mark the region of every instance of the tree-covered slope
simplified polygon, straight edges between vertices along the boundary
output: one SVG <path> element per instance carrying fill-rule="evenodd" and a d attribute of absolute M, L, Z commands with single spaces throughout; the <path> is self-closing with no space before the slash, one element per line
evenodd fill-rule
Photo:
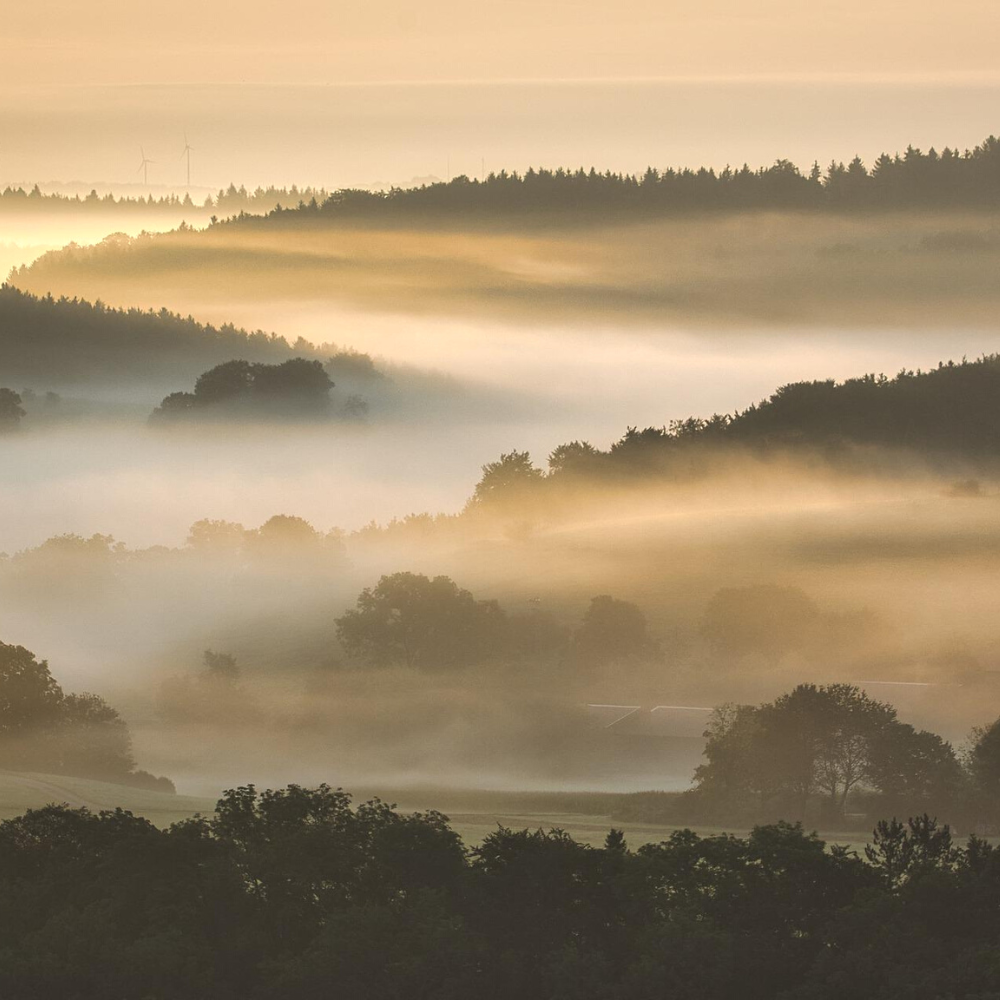
<path fill-rule="evenodd" d="M 267 218 L 280 224 L 308 223 L 319 218 L 330 220 L 438 219 L 459 216 L 486 218 L 508 215 L 537 216 L 629 214 L 643 216 L 692 212 L 726 212 L 756 210 L 812 210 L 835 212 L 885 210 L 996 209 L 1000 204 L 1000 140 L 991 135 L 973 149 L 921 150 L 910 145 L 903 153 L 883 153 L 868 165 L 856 156 L 848 163 L 833 161 L 824 170 L 817 162 L 806 172 L 784 157 L 765 167 L 665 167 L 650 166 L 640 175 L 590 169 L 530 169 L 523 173 L 502 170 L 480 180 L 459 176 L 449 182 L 387 191 L 340 190 L 323 199 L 272 209 Z M 259 228 L 262 220 L 251 215 L 231 221 Z"/>
<path fill-rule="evenodd" d="M 326 359 L 336 348 L 321 348 L 299 339 L 294 345 L 279 336 L 261 331 L 248 332 L 228 324 L 217 328 L 164 310 L 114 309 L 101 303 L 48 296 L 37 297 L 6 285 L 0 288 L 0 379 L 4 384 L 49 389 L 99 384 L 126 387 L 131 384 L 160 385 L 191 381 L 206 369 L 237 357 L 252 362 L 279 363 L 295 357 Z"/>
<path fill-rule="evenodd" d="M 639 469 L 695 446 L 722 444 L 750 445 L 758 448 L 855 444 L 969 456 L 1000 457 L 1000 355 L 989 355 L 976 360 L 944 363 L 928 371 L 903 370 L 894 377 L 870 374 L 840 382 L 831 379 L 785 384 L 761 402 L 735 414 L 675 421 L 666 427 L 640 429 L 632 428 L 605 453 L 592 448 L 585 442 L 574 442 L 555 449 L 550 463 L 554 472 L 598 468 Z"/>
<path fill-rule="evenodd" d="M 961 469 L 994 467 L 1000 455 L 1000 355 L 988 355 L 974 361 L 948 362 L 928 371 L 902 371 L 894 377 L 870 374 L 840 382 L 829 380 L 794 383 L 780 387 L 764 401 L 732 414 L 672 421 L 661 427 L 631 428 L 605 451 L 579 439 L 559 445 L 549 455 L 547 473 L 535 467 L 528 452 L 511 452 L 486 465 L 468 505 L 468 511 L 535 509 L 535 505 L 562 495 L 572 500 L 582 485 L 632 486 L 661 479 L 689 479 L 719 471 L 739 456 L 768 460 L 774 456 L 819 457 L 836 465 L 883 466 L 883 459 L 893 451 L 910 464 L 915 455 L 932 464 Z"/>

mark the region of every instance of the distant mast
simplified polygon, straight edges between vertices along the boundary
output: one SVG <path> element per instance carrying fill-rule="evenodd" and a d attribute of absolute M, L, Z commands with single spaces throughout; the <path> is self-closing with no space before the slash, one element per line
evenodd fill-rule
<path fill-rule="evenodd" d="M 144 152 L 144 148 L 140 145 L 141 161 L 136 173 L 142 173 L 143 177 L 143 186 L 148 189 L 148 165 L 156 162 L 147 158 Z"/>
<path fill-rule="evenodd" d="M 186 189 L 190 192 L 191 184 L 191 162 L 190 155 L 193 149 L 189 143 L 186 131 L 184 134 L 184 149 L 181 156 L 186 159 Z"/>

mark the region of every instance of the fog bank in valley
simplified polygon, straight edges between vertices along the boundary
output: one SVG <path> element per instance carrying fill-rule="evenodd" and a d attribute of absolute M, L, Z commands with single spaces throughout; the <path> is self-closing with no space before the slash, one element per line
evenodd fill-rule
<path fill-rule="evenodd" d="M 149 522 L 136 521 L 138 540 L 114 523 L 103 527 L 118 538 L 37 538 L 0 564 L 3 634 L 47 656 L 74 689 L 99 688 L 127 714 L 144 766 L 177 779 L 182 790 L 207 792 L 229 781 L 329 780 L 368 787 L 640 788 L 685 786 L 699 755 L 698 724 L 627 738 L 607 732 L 587 704 L 706 706 L 763 700 L 801 681 L 859 683 L 899 706 L 906 719 L 961 741 L 971 725 L 986 723 L 997 640 L 989 585 L 1000 558 L 996 519 L 1000 480 L 982 472 L 974 490 L 955 488 L 955 471 L 889 455 L 854 473 L 801 457 L 728 457 L 700 478 L 610 490 L 582 488 L 571 506 L 531 514 L 512 509 L 346 531 L 309 497 L 343 494 L 335 470 L 358 463 L 365 446 L 360 438 L 353 455 L 304 481 L 286 478 L 303 455 L 285 445 L 287 465 L 256 473 L 272 485 L 252 497 L 199 511 L 215 522 L 143 545 L 142 530 L 177 522 L 193 499 L 164 475 L 152 486 L 122 479 L 121 490 L 146 497 Z M 499 602 L 511 637 L 485 657 L 445 669 L 371 664 L 344 645 L 337 624 L 363 590 L 400 571 L 449 577 L 479 600 Z M 631 653 L 584 665 L 575 643 L 593 597 L 604 593 L 639 609 L 649 636 Z M 205 649 L 230 655 L 240 667 L 237 678 L 215 677 L 203 662 Z M 219 456 L 203 445 L 198 465 L 185 467 L 188 482 L 200 481 Z M 385 499 L 368 490 L 370 505 L 389 508 L 394 476 L 385 476 Z M 378 454 L 399 476 L 401 459 Z M 111 477 L 100 473 L 97 488 L 105 497 Z M 277 518 L 273 514 L 305 516 L 312 524 Z M 242 528 L 221 521 L 238 510 Z"/>

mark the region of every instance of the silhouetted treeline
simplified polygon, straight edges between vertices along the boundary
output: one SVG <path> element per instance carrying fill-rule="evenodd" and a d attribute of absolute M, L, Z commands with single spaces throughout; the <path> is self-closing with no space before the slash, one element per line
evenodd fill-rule
<path fill-rule="evenodd" d="M 837 383 L 834 379 L 786 384 L 758 404 L 730 415 L 676 421 L 664 428 L 631 429 L 606 452 L 590 452 L 586 444 L 569 444 L 555 450 L 553 472 L 568 472 L 588 468 L 592 459 L 612 466 L 641 468 L 674 450 L 688 446 L 727 443 L 759 447 L 804 445 L 825 447 L 846 443 L 985 457 L 1000 456 L 1000 355 L 989 355 L 976 360 L 942 363 L 928 371 L 901 370 L 895 377 L 869 374 Z"/>
<path fill-rule="evenodd" d="M 315 201 L 323 202 L 331 196 L 325 189 L 309 187 L 300 189 L 293 184 L 290 188 L 258 187 L 252 191 L 231 184 L 226 188 L 195 203 L 188 192 L 181 198 L 177 194 L 116 197 L 112 192 L 100 196 L 95 189 L 85 196 L 42 192 L 37 184 L 28 192 L 22 187 L 13 188 L 9 186 L 0 192 L 0 215 L 8 214 L 49 212 L 56 213 L 113 213 L 144 215 L 160 213 L 176 216 L 179 212 L 190 219 L 207 219 L 214 213 L 226 216 L 242 212 L 259 213 L 269 212 L 279 206 L 293 207 Z"/>
<path fill-rule="evenodd" d="M 349 656 L 372 667 L 402 666 L 432 673 L 462 670 L 485 663 L 526 663 L 567 668 L 579 681 L 590 671 L 601 669 L 623 671 L 639 662 L 655 662 L 660 658 L 657 646 L 648 633 L 645 615 L 636 605 L 604 595 L 594 597 L 577 628 L 567 629 L 536 605 L 526 613 L 509 612 L 495 600 L 479 600 L 447 576 L 430 577 L 410 572 L 399 572 L 382 576 L 374 587 L 363 589 L 353 607 L 337 619 L 337 635 Z"/>
<path fill-rule="evenodd" d="M 573 486 L 589 482 L 633 480 L 659 476 L 687 477 L 709 470 L 713 454 L 725 449 L 742 448 L 757 453 L 798 448 L 819 449 L 830 459 L 854 445 L 908 450 L 930 456 L 990 460 L 1000 457 L 1000 354 L 942 364 L 929 371 L 902 371 L 894 377 L 870 374 L 839 383 L 833 380 L 793 383 L 780 387 L 767 399 L 735 414 L 677 420 L 664 427 L 631 428 L 606 451 L 581 440 L 559 445 L 549 456 L 547 473 L 535 467 L 528 452 L 511 452 L 484 466 L 466 512 L 530 510 L 557 485 Z"/>
<path fill-rule="evenodd" d="M 317 346 L 300 338 L 293 344 L 278 335 L 261 331 L 248 332 L 228 324 L 216 328 L 170 312 L 111 308 L 102 303 L 48 296 L 36 297 L 6 285 L 0 287 L 0 369 L 7 384 L 43 388 L 92 384 L 123 387 L 134 383 L 158 385 L 194 380 L 208 368 L 240 356 L 247 361 L 278 364 L 297 356 L 326 362 L 339 348 L 329 344 Z"/>
<path fill-rule="evenodd" d="M 193 392 L 180 391 L 169 394 L 151 414 L 150 421 L 160 424 L 209 419 L 230 420 L 262 420 L 283 419 L 320 420 L 331 418 L 361 420 L 367 412 L 367 404 L 360 396 L 351 395 L 335 409 L 330 396 L 334 384 L 320 360 L 293 358 L 278 364 L 252 363 L 238 359 L 218 365 L 198 377 Z M 357 355 L 347 354 L 345 359 L 357 369 Z M 338 360 L 331 359 L 331 366 Z"/>
<path fill-rule="evenodd" d="M 376 799 L 353 808 L 348 795 L 325 786 L 262 792 L 248 786 L 226 792 L 212 817 L 191 818 L 164 831 L 124 810 L 97 814 L 51 805 L 0 825 L 0 992 L 16 1000 L 69 996 L 84 1000 L 142 996 L 154 1000 L 261 1000 L 342 996 L 357 1000 L 420 997 L 437 1000 L 580 1000 L 731 1000 L 814 1000 L 991 997 L 999 990 L 1000 850 L 974 837 L 963 847 L 929 818 L 879 823 L 863 858 L 787 824 L 759 827 L 746 837 L 700 836 L 686 829 L 632 852 L 620 831 L 611 830 L 601 848 L 586 847 L 561 831 L 519 831 L 500 827 L 476 847 L 465 847 L 440 813 L 403 815 Z"/>
<path fill-rule="evenodd" d="M 783 386 L 763 402 L 731 417 L 726 423 L 725 432 L 732 440 L 743 442 L 825 444 L 842 440 L 854 443 L 989 456 L 1000 455 L 1000 355 L 991 355 L 973 361 L 949 362 L 927 372 L 902 370 L 893 378 L 871 374 L 837 383 L 833 380 L 796 383 Z M 673 427 L 675 436 L 711 437 L 720 429 L 714 420 L 705 422 L 689 421 Z"/>
<path fill-rule="evenodd" d="M 911 146 L 902 154 L 883 153 L 869 166 L 856 157 L 847 164 L 832 161 L 824 170 L 817 162 L 806 174 L 785 158 L 768 167 L 684 168 L 648 169 L 641 175 L 578 169 L 530 169 L 524 173 L 499 171 L 482 180 L 459 176 L 449 182 L 383 192 L 337 190 L 324 201 L 274 210 L 270 215 L 289 223 L 314 217 L 371 219 L 404 217 L 431 218 L 466 215 L 488 218 L 506 214 L 577 215 L 634 213 L 638 216 L 698 211 L 787 210 L 818 210 L 839 211 L 955 208 L 995 208 L 1000 206 L 1000 141 L 992 135 L 972 150 L 922 151 Z"/>
<path fill-rule="evenodd" d="M 66 694 L 51 674 L 47 661 L 39 661 L 32 652 L 21 646 L 0 642 L 0 767 L 15 770 L 65 774 L 128 784 L 164 791 L 174 791 L 171 781 L 137 770 L 128 726 L 115 709 L 94 693 Z"/>
<path fill-rule="evenodd" d="M 316 214 L 335 217 L 432 216 L 457 214 L 634 212 L 641 213 L 768 209 L 820 209 L 842 211 L 863 209 L 994 208 L 1000 206 L 1000 140 L 992 135 L 972 149 L 921 150 L 910 145 L 903 153 L 883 153 L 867 165 L 858 156 L 847 162 L 835 161 L 824 167 L 816 162 L 806 173 L 786 158 L 764 168 L 650 167 L 640 175 L 596 170 L 531 168 L 524 172 L 500 170 L 481 180 L 461 175 L 447 182 L 378 192 L 361 189 L 329 190 L 307 187 L 245 189 L 232 184 L 196 205 L 188 195 L 138 196 L 43 194 L 37 184 L 31 191 L 9 187 L 0 193 L 0 212 L 51 210 L 185 213 L 196 219 L 269 213 L 290 220 Z"/>
<path fill-rule="evenodd" d="M 276 365 L 234 360 L 216 366 L 198 377 L 193 392 L 175 392 L 167 396 L 152 416 L 159 420 L 175 420 L 219 411 L 251 413 L 260 411 L 284 413 L 292 411 L 315 415 L 325 414 L 329 404 L 329 391 L 334 385 L 319 361 L 294 358 Z"/>

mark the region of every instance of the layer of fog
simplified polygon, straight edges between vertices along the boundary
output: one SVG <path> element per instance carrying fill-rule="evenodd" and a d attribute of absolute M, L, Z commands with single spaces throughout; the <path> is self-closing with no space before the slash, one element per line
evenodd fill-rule
<path fill-rule="evenodd" d="M 178 778 L 183 790 L 209 792 L 235 781 L 329 780 L 350 785 L 583 788 L 677 787 L 689 779 L 699 749 L 694 741 L 617 742 L 586 716 L 585 703 L 708 705 L 770 698 L 802 680 L 903 681 L 872 693 L 898 702 L 905 721 L 932 728 L 957 741 L 996 712 L 986 687 L 998 653 L 993 588 L 1000 548 L 997 483 L 986 480 L 981 498 L 949 497 L 947 481 L 918 466 L 885 468 L 885 476 L 848 476 L 810 464 L 733 462 L 705 481 L 655 486 L 638 493 L 585 498 L 581 519 L 508 532 L 501 526 L 348 538 L 346 552 L 306 559 L 296 550 L 245 559 L 224 551 L 156 550 L 108 559 L 99 553 L 49 551 L 2 566 L 1 634 L 46 656 L 67 690 L 99 689 L 131 720 L 142 765 Z M 500 662 L 444 674 L 368 667 L 348 660 L 336 639 L 335 619 L 382 574 L 402 569 L 449 575 L 480 598 L 495 598 L 513 615 L 545 614 L 566 630 L 578 625 L 591 597 L 604 592 L 639 604 L 664 652 L 644 665 L 578 674 L 551 661 Z M 799 587 L 839 627 L 836 642 L 772 655 L 724 656 L 704 646 L 698 627 L 717 590 L 763 583 Z M 201 654 L 206 647 L 235 654 L 245 674 L 236 688 L 204 681 Z M 157 490 L 143 493 L 152 522 L 159 513 Z M 335 483 L 292 483 L 295 490 L 336 490 Z M 278 474 L 270 500 L 289 510 Z M 244 506 L 247 527 L 273 512 L 264 502 L 257 518 Z M 164 481 L 156 488 L 169 498 L 184 495 Z M 913 690 L 910 681 L 938 686 Z"/>
<path fill-rule="evenodd" d="M 637 752 L 606 742 L 580 711 L 586 701 L 698 704 L 765 699 L 800 681 L 887 679 L 941 684 L 927 700 L 905 706 L 904 718 L 960 740 L 970 725 L 990 721 L 990 700 L 960 678 L 993 668 L 997 648 L 992 601 L 997 549 L 995 483 L 978 500 L 947 497 L 949 482 L 922 468 L 887 467 L 882 481 L 842 478 L 809 468 L 731 468 L 704 485 L 591 505 L 576 523 L 458 537 L 405 538 L 349 547 L 345 561 L 308 569 L 295 561 L 250 569 L 181 552 L 141 553 L 102 576 L 86 562 L 43 564 L 28 586 L 21 577 L 0 610 L 0 635 L 47 656 L 67 689 L 97 688 L 123 709 L 133 727 L 140 761 L 194 791 L 242 781 L 328 780 L 351 785 L 440 783 L 504 787 L 675 787 L 691 777 L 692 745 Z M 459 392 L 432 391 L 403 417 L 373 409 L 367 425 L 153 433 L 139 410 L 114 422 L 59 423 L 5 437 L 0 499 L 1 550 L 22 549 L 64 532 L 113 534 L 131 546 L 182 546 L 188 525 L 203 517 L 231 519 L 253 528 L 277 512 L 303 516 L 319 529 L 352 528 L 421 510 L 457 512 L 471 492 L 480 465 L 511 449 L 529 449 L 540 464 L 554 445 L 582 437 L 605 447 L 627 427 L 741 408 L 787 381 L 912 368 L 996 349 L 992 329 L 960 324 L 913 330 L 855 323 L 848 329 L 786 322 L 778 331 L 599 319 L 579 324 L 491 314 L 488 320 L 348 307 L 333 299 L 300 303 L 265 286 L 257 297 L 180 288 L 154 303 L 319 342 L 331 340 L 378 354 L 390 376 L 403 361 L 450 375 Z M 590 598 L 604 592 L 638 603 L 667 652 L 664 659 L 632 676 L 567 679 L 532 663 L 442 679 L 401 671 L 344 670 L 333 621 L 384 572 L 449 573 L 460 585 L 522 613 L 535 598 L 568 629 L 578 624 Z M 725 665 L 699 647 L 698 622 L 718 588 L 772 582 L 800 587 L 829 615 L 872 614 L 879 626 L 850 649 Z M 243 695 L 199 689 L 200 654 L 206 647 L 234 653 L 247 673 Z M 178 677 L 209 715 L 177 720 L 164 711 L 163 685 Z"/>
<path fill-rule="evenodd" d="M 692 215 L 621 224 L 569 217 L 536 220 L 529 215 L 431 219 L 420 225 L 401 221 L 375 225 L 345 224 L 330 216 L 291 217 L 155 236 L 125 246 L 114 240 L 95 248 L 48 255 L 13 280 L 23 291 L 97 297 L 110 304 L 172 310 L 260 324 L 268 306 L 298 311 L 307 303 L 331 309 L 495 320 L 533 326 L 670 328 L 696 326 L 709 335 L 716 330 L 825 328 L 947 330 L 957 326 L 995 328 L 999 296 L 995 276 L 1000 241 L 994 213 L 917 211 L 866 215 L 775 212 Z"/>
<path fill-rule="evenodd" d="M 71 243 L 86 245 L 97 243 L 111 234 L 120 233 L 134 237 L 143 232 L 159 232 L 174 229 L 183 222 L 191 224 L 191 216 L 179 208 L 176 212 L 168 211 L 145 213 L 131 210 L 119 212 L 81 211 L 65 211 L 19 212 L 0 216 L 0 280 L 5 279 L 12 269 L 30 265 L 45 253 L 62 248 Z"/>
<path fill-rule="evenodd" d="M 808 331 L 748 336 L 660 330 L 580 330 L 330 311 L 322 307 L 253 306 L 232 302 L 237 322 L 260 322 L 289 336 L 338 341 L 388 356 L 378 364 L 400 387 L 396 396 L 373 397 L 366 423 L 272 428 L 252 426 L 230 435 L 224 428 L 151 430 L 144 420 L 160 398 L 122 386 L 116 420 L 73 419 L 73 399 L 61 403 L 62 418 L 35 427 L 29 418 L 20 432 L 3 440 L 4 474 L 0 479 L 0 551 L 14 551 L 64 532 L 115 534 L 135 545 L 180 544 L 189 525 L 203 516 L 253 523 L 279 512 L 301 515 L 318 526 L 350 529 L 419 511 L 455 512 L 462 508 L 482 465 L 508 450 L 529 450 L 540 465 L 555 446 L 580 438 L 605 448 L 632 426 L 662 426 L 674 419 L 743 409 L 788 381 L 933 366 L 940 360 L 993 351 L 997 340 L 988 332 L 960 329 L 919 338 L 907 332 Z M 438 378 L 387 359 L 408 359 L 449 376 Z"/>

